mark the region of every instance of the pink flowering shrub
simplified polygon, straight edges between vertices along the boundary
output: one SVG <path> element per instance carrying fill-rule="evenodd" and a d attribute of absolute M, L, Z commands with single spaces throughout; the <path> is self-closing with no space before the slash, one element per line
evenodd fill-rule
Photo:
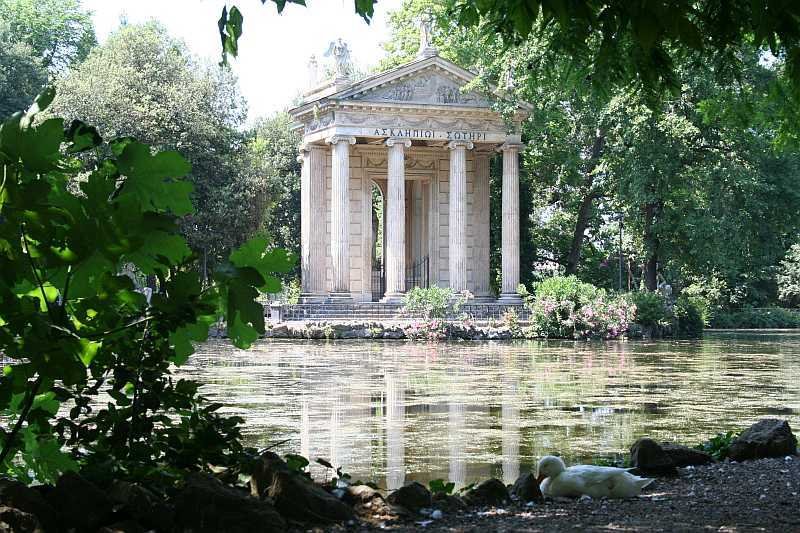
<path fill-rule="evenodd" d="M 534 297 L 527 298 L 526 304 L 531 312 L 531 331 L 539 336 L 553 338 L 593 338 L 614 339 L 625 333 L 634 319 L 636 307 L 626 296 L 619 297 L 609 296 L 605 291 L 590 284 L 579 281 L 575 276 L 550 278 L 537 285 Z"/>
<path fill-rule="evenodd" d="M 447 324 L 443 319 L 433 318 L 433 319 L 414 321 L 404 329 L 406 337 L 410 339 L 435 341 L 438 340 L 443 340 L 447 338 Z"/>

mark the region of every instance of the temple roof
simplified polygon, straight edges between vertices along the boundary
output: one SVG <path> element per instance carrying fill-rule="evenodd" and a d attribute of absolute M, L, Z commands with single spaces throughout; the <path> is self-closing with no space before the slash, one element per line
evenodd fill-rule
<path fill-rule="evenodd" d="M 302 104 L 289 111 L 299 128 L 304 128 L 306 136 L 325 130 L 314 138 L 335 133 L 374 137 L 388 136 L 384 131 L 395 127 L 442 131 L 434 138 L 447 137 L 445 130 L 475 131 L 479 141 L 495 142 L 510 132 L 499 114 L 492 106 L 493 102 L 504 98 L 504 93 L 491 87 L 492 94 L 461 90 L 477 76 L 440 56 L 436 55 L 418 59 L 389 70 L 352 83 L 345 80 L 334 80 L 307 93 Z M 517 112 L 512 120 L 516 130 L 532 109 L 530 103 L 518 103 Z M 422 135 L 410 135 L 414 138 L 426 138 Z"/>

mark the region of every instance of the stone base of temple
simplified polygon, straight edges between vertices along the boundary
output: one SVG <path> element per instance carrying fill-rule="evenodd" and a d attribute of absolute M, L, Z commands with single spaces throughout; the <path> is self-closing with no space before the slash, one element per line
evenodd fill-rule
<path fill-rule="evenodd" d="M 324 293 L 302 293 L 299 298 L 299 302 L 305 304 L 312 304 L 323 303 L 328 299 L 328 295 Z"/>
<path fill-rule="evenodd" d="M 520 305 L 523 303 L 522 299 L 519 294 L 515 293 L 501 293 L 497 301 L 498 304 L 509 305 Z"/>
<path fill-rule="evenodd" d="M 405 293 L 396 292 L 398 293 L 386 293 L 383 298 L 379 302 L 387 304 L 402 304 L 404 299 Z"/>
<path fill-rule="evenodd" d="M 350 292 L 332 292 L 328 295 L 327 302 L 332 303 L 350 303 L 354 301 Z"/>

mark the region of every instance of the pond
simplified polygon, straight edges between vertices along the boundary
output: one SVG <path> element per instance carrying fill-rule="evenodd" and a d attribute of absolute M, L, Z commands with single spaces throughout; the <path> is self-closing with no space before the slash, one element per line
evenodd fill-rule
<path fill-rule="evenodd" d="M 721 431 L 739 430 L 761 417 L 778 416 L 800 428 L 800 332 L 712 332 L 700 341 L 644 341 L 588 342 L 555 341 L 416 343 L 397 341 L 264 341 L 244 352 L 223 341 L 205 343 L 181 372 L 203 383 L 203 394 L 228 406 L 226 412 L 243 416 L 248 444 L 327 460 L 358 479 L 371 480 L 390 490 L 414 480 L 448 479 L 460 486 L 492 476 L 511 483 L 543 454 L 559 453 L 570 462 L 623 455 L 638 436 L 646 436 L 693 445 Z M 322 467 L 314 467 L 315 478 L 328 475 Z"/>

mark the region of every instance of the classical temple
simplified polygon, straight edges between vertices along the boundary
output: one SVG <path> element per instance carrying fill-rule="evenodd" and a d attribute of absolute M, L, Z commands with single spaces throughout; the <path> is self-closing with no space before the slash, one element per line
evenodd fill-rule
<path fill-rule="evenodd" d="M 301 148 L 301 278 L 303 302 L 396 302 L 413 286 L 437 285 L 471 293 L 477 300 L 493 298 L 490 289 L 490 203 L 489 180 L 490 158 L 502 153 L 502 303 L 518 303 L 519 263 L 519 179 L 520 125 L 531 109 L 527 104 L 518 105 L 510 119 L 502 117 L 491 104 L 502 95 L 463 90 L 476 75 L 439 56 L 437 50 L 429 44 L 427 30 L 423 27 L 419 57 L 411 62 L 356 82 L 351 79 L 347 45 L 340 40 L 332 44 L 328 52 L 335 60 L 335 77 L 319 84 L 315 66 L 311 76 L 314 87 L 304 95 L 303 103 L 289 112 L 303 136 Z"/>

